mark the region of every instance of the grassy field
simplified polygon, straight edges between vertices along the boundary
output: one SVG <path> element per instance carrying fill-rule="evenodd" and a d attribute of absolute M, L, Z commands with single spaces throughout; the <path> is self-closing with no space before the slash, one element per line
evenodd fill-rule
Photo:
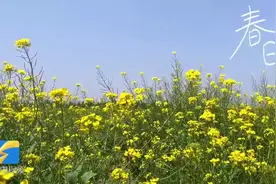
<path fill-rule="evenodd" d="M 0 183 L 44 184 L 79 183 L 90 183 L 99 184 L 120 183 L 167 184 L 171 183 L 196 184 L 204 183 L 209 184 L 225 183 L 232 184 L 272 184 L 275 180 L 275 134 L 274 130 L 275 118 L 275 102 L 273 98 L 275 86 L 267 84 L 264 74 L 260 85 L 255 85 L 256 93 L 251 96 L 242 93 L 241 88 L 242 84 L 224 75 L 222 65 L 217 75 L 208 74 L 203 76 L 201 69 L 183 72 L 174 51 L 172 66 L 174 71 L 169 79 L 152 78 L 152 85 L 148 87 L 141 71 L 141 82 L 129 81 L 126 71 L 121 73 L 126 85 L 126 91 L 117 95 L 112 85 L 99 66 L 96 67 L 98 74 L 99 83 L 103 90 L 103 97 L 100 102 L 88 97 L 80 84 L 76 84 L 77 94 L 70 93 L 66 88 L 53 88 L 47 93 L 45 87 L 45 81 L 41 79 L 42 72 L 35 73 L 36 59 L 30 52 L 31 43 L 29 39 L 21 39 L 16 42 L 16 46 L 27 67 L 23 70 L 17 69 L 11 64 L 5 62 L 2 71 L 0 89 L 0 132 L 1 140 L 18 140 L 20 144 L 20 164 L 18 170 L 8 171 L 0 170 Z"/>

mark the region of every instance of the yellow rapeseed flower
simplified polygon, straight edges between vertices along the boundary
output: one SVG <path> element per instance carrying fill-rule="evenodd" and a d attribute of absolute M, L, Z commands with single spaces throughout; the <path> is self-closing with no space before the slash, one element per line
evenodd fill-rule
<path fill-rule="evenodd" d="M 237 164 L 246 160 L 246 155 L 245 153 L 240 151 L 241 150 L 236 150 L 232 152 L 231 151 L 229 158 L 229 160 L 235 164 Z"/>
<path fill-rule="evenodd" d="M 24 156 L 28 161 L 29 166 L 30 164 L 39 162 L 41 158 L 39 158 L 41 157 L 32 153 L 26 155 Z"/>
<path fill-rule="evenodd" d="M 140 157 L 142 156 L 139 149 L 129 148 L 126 152 L 125 150 L 124 156 L 126 157 L 130 157 L 135 163 L 136 159 L 142 158 Z"/>
<path fill-rule="evenodd" d="M 210 111 L 211 110 L 206 109 L 205 111 L 204 109 L 204 113 L 200 116 L 200 120 L 201 119 L 208 121 L 214 121 L 215 120 L 215 116 L 217 116 Z"/>
<path fill-rule="evenodd" d="M 122 169 L 120 168 L 116 168 L 112 171 L 111 176 L 114 180 L 120 180 L 124 183 L 129 177 L 129 174 Z"/>
<path fill-rule="evenodd" d="M 64 99 L 64 98 L 69 96 L 70 92 L 69 93 L 68 89 L 64 88 L 59 88 L 61 89 L 55 89 L 51 91 L 50 92 L 49 94 L 51 99 L 55 100 L 59 100 L 57 101 Z"/>
<path fill-rule="evenodd" d="M 117 102 L 118 105 L 123 106 L 131 106 L 135 104 L 135 101 L 132 94 L 126 92 L 122 92 L 124 93 L 121 93 Z"/>
<path fill-rule="evenodd" d="M 197 102 L 197 98 L 195 97 L 189 97 L 188 99 L 188 103 L 191 104 L 195 104 Z"/>
<path fill-rule="evenodd" d="M 61 161 L 65 161 L 74 157 L 75 154 L 72 150 L 70 146 L 66 146 L 64 147 L 59 149 L 55 156 L 55 159 Z"/>
<path fill-rule="evenodd" d="M 87 104 L 92 104 L 94 101 L 94 99 L 92 98 L 85 98 L 84 103 Z"/>
<path fill-rule="evenodd" d="M 28 176 L 34 171 L 34 168 L 32 167 L 27 167 L 24 169 L 24 173 Z"/>
<path fill-rule="evenodd" d="M 6 170 L 1 170 L 0 173 L 0 183 L 5 184 L 14 177 L 14 173 L 12 172 L 10 172 Z"/>
<path fill-rule="evenodd" d="M 194 70 L 193 69 L 189 70 L 185 75 L 185 78 L 189 81 L 193 81 L 201 79 L 200 78 L 201 74 L 199 70 Z"/>
<path fill-rule="evenodd" d="M 118 95 L 115 93 L 111 92 L 107 92 L 106 94 L 105 92 L 105 96 L 108 98 L 116 98 Z"/>
<path fill-rule="evenodd" d="M 126 76 L 128 74 L 125 72 L 121 72 L 121 73 L 122 76 Z"/>
<path fill-rule="evenodd" d="M 25 75 L 26 73 L 26 71 L 21 69 L 18 69 L 17 72 L 21 75 Z"/>
<path fill-rule="evenodd" d="M 24 180 L 19 183 L 21 184 L 29 184 L 28 180 L 26 179 L 24 179 Z"/>
<path fill-rule="evenodd" d="M 14 66 L 10 64 L 7 64 L 4 66 L 4 70 L 2 71 L 6 72 L 10 72 L 15 71 L 15 70 Z"/>
<path fill-rule="evenodd" d="M 159 178 L 152 178 L 148 181 L 142 183 L 144 184 L 157 184 L 159 180 Z"/>
<path fill-rule="evenodd" d="M 220 135 L 220 131 L 218 129 L 214 128 L 210 128 L 207 134 L 212 137 L 219 137 Z"/>
<path fill-rule="evenodd" d="M 220 160 L 219 158 L 214 158 L 209 161 L 214 165 L 212 166 L 216 166 Z"/>
<path fill-rule="evenodd" d="M 31 45 L 30 39 L 26 38 L 24 38 L 17 40 L 15 43 L 16 47 L 21 49 L 24 48 L 32 46 Z"/>
<path fill-rule="evenodd" d="M 230 78 L 228 79 L 223 82 L 224 84 L 224 85 L 228 86 L 232 86 L 236 84 L 237 82 L 234 80 Z"/>

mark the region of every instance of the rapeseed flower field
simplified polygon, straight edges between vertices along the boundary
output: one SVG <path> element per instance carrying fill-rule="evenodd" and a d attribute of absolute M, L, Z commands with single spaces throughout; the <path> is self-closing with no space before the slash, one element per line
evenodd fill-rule
<path fill-rule="evenodd" d="M 23 170 L 0 170 L 0 183 L 43 184 L 111 183 L 138 184 L 168 184 L 172 183 L 199 184 L 215 184 L 219 183 L 238 184 L 272 184 L 276 180 L 275 175 L 275 102 L 274 98 L 275 86 L 266 84 L 264 79 L 253 95 L 243 94 L 241 90 L 242 84 L 230 78 L 226 78 L 221 65 L 217 75 L 208 74 L 204 76 L 201 70 L 192 69 L 184 73 L 176 56 L 176 52 L 172 52 L 173 58 L 173 72 L 169 80 L 152 77 L 153 86 L 147 86 L 143 72 L 140 72 L 141 82 L 129 81 L 127 73 L 123 71 L 121 74 L 126 83 L 126 90 L 119 94 L 115 93 L 111 83 L 104 75 L 100 66 L 96 66 L 100 84 L 103 88 L 103 98 L 96 100 L 87 96 L 86 91 L 82 89 L 81 84 L 75 84 L 78 92 L 74 94 L 65 88 L 54 88 L 49 91 L 45 89 L 45 82 L 42 78 L 42 72 L 35 73 L 36 61 L 30 52 L 31 44 L 30 39 L 19 39 L 15 44 L 25 64 L 25 69 L 18 69 L 8 62 L 4 62 L 1 73 L 0 94 L 0 140 L 18 140 L 20 144 L 20 166 Z"/>

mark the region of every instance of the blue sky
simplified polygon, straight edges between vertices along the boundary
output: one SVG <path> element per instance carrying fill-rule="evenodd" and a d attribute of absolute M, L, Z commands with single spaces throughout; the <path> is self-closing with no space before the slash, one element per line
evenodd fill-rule
<path fill-rule="evenodd" d="M 264 18 L 266 22 L 258 24 L 267 29 L 275 30 L 275 0 L 268 0 L 264 1 L 256 0 L 230 1 L 208 0 L 173 0 L 167 1 L 153 0 L 149 1 L 143 0 L 92 1 L 88 0 L 75 1 L 71 0 L 47 1 L 30 1 L 0 1 L 0 22 L 1 26 L 0 43 L 0 60 L 10 62 L 19 68 L 23 65 L 14 46 L 14 41 L 23 37 L 30 38 L 33 45 L 32 52 L 38 52 L 39 66 L 43 66 L 45 71 L 44 77 L 48 82 L 48 86 L 52 83 L 51 78 L 56 75 L 58 87 L 66 87 L 73 91 L 76 83 L 81 83 L 91 96 L 99 96 L 100 92 L 96 79 L 96 65 L 100 65 L 107 76 L 114 79 L 114 85 L 120 89 L 124 87 L 120 72 L 124 71 L 128 73 L 131 80 L 139 80 L 138 73 L 142 71 L 149 80 L 154 76 L 160 77 L 170 75 L 171 51 L 176 51 L 185 71 L 192 68 L 197 68 L 203 63 L 205 72 L 218 72 L 218 65 L 224 65 L 226 75 L 239 81 L 243 81 L 245 90 L 250 91 L 252 73 L 259 77 L 262 70 L 266 70 L 270 79 L 274 79 L 275 67 L 266 67 L 262 57 L 262 45 L 268 41 L 275 40 L 275 34 L 261 32 L 261 42 L 256 46 L 250 48 L 247 36 L 240 49 L 232 60 L 228 60 L 243 37 L 244 31 L 235 34 L 235 30 L 246 24 L 240 16 L 248 11 L 248 4 L 254 10 L 261 10 L 259 19 Z M 270 49 L 276 50 L 272 45 Z"/>

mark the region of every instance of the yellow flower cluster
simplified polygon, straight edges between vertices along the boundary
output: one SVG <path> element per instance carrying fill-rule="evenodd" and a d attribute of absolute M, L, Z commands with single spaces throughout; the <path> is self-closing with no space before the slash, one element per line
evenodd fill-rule
<path fill-rule="evenodd" d="M 135 101 L 132 94 L 126 92 L 122 92 L 124 93 L 121 93 L 117 102 L 117 104 L 121 106 L 130 107 L 134 105 L 135 103 Z"/>
<path fill-rule="evenodd" d="M 244 169 L 247 172 L 251 175 L 252 173 L 256 173 L 258 169 L 268 170 L 267 169 L 267 163 L 263 161 L 262 162 L 258 162 L 255 156 L 255 151 L 252 149 L 248 150 L 246 152 L 238 150 L 233 151 L 229 156 L 229 160 L 235 164 L 236 165 L 241 165 Z"/>
<path fill-rule="evenodd" d="M 132 148 L 129 148 L 126 152 L 125 150 L 124 156 L 131 159 L 131 160 L 135 162 L 136 160 L 142 157 L 142 153 L 141 155 L 140 150 Z"/>
<path fill-rule="evenodd" d="M 194 81 L 202 79 L 200 78 L 201 74 L 199 70 L 194 70 L 192 69 L 188 71 L 185 75 L 185 76 L 188 81 Z"/>
<path fill-rule="evenodd" d="M 6 72 L 10 72 L 15 71 L 15 69 L 13 65 L 9 64 L 5 64 L 4 66 L 4 70 L 2 71 Z"/>
<path fill-rule="evenodd" d="M 115 98 L 118 96 L 117 94 L 112 92 L 109 92 L 104 95 L 108 98 L 112 98 L 110 99 Z"/>
<path fill-rule="evenodd" d="M 26 47 L 30 47 L 31 45 L 30 39 L 24 38 L 20 39 L 15 42 L 16 47 L 21 49 Z"/>
<path fill-rule="evenodd" d="M 201 157 L 202 151 L 199 144 L 197 143 L 192 143 L 189 145 L 183 150 L 184 156 L 188 158 L 188 159 L 192 159 L 199 160 Z"/>
<path fill-rule="evenodd" d="M 34 170 L 34 168 L 32 167 L 26 167 L 25 169 L 24 167 L 24 172 L 27 177 L 29 177 Z"/>
<path fill-rule="evenodd" d="M 158 178 L 152 178 L 148 181 L 142 183 L 144 184 L 157 184 L 160 179 Z"/>
<path fill-rule="evenodd" d="M 70 146 L 65 146 L 67 147 L 60 148 L 56 154 L 55 157 L 56 160 L 63 161 L 67 161 L 69 159 L 73 158 L 75 154 L 72 150 Z"/>
<path fill-rule="evenodd" d="M 12 172 L 10 172 L 6 170 L 1 170 L 0 173 L 0 183 L 3 184 L 7 184 L 9 180 L 10 180 L 14 177 L 14 173 Z"/>
<path fill-rule="evenodd" d="M 94 99 L 92 98 L 85 98 L 85 99 L 84 103 L 88 105 L 88 104 L 92 104 L 94 101 Z"/>
<path fill-rule="evenodd" d="M 216 115 L 212 113 L 209 109 L 205 109 L 207 110 L 204 110 L 203 114 L 200 116 L 200 119 L 202 119 L 209 122 L 214 121 L 215 121 L 215 117 Z"/>
<path fill-rule="evenodd" d="M 136 101 L 141 102 L 145 99 L 148 98 L 143 94 L 145 93 L 145 89 L 143 88 L 135 88 L 134 91 Z"/>
<path fill-rule="evenodd" d="M 102 119 L 102 117 L 98 115 L 97 115 L 94 113 L 90 114 L 86 116 L 83 116 L 81 119 L 76 121 L 76 124 L 78 124 L 80 128 L 79 130 L 82 132 L 87 133 L 89 132 L 91 128 L 95 129 L 96 130 L 100 128 L 100 123 Z"/>
<path fill-rule="evenodd" d="M 58 101 L 61 101 L 65 99 L 65 97 L 68 97 L 70 93 L 69 93 L 68 89 L 64 88 L 60 88 L 62 89 L 56 89 L 52 90 L 49 94 L 51 99 Z"/>
<path fill-rule="evenodd" d="M 210 144 L 215 147 L 217 146 L 220 147 L 226 146 L 225 145 L 228 141 L 228 137 L 222 136 L 220 135 L 220 131 L 218 129 L 214 128 L 210 128 L 209 132 L 207 134 L 211 137 L 211 141 Z"/>
<path fill-rule="evenodd" d="M 27 162 L 29 165 L 34 164 L 39 162 L 41 158 L 39 157 L 41 156 L 36 155 L 32 153 L 30 154 L 25 155 L 25 157 L 28 161 Z"/>
<path fill-rule="evenodd" d="M 112 172 L 111 175 L 114 180 L 119 180 L 123 182 L 124 183 L 126 182 L 129 177 L 129 173 L 125 172 L 123 169 L 119 168 L 115 168 Z"/>

